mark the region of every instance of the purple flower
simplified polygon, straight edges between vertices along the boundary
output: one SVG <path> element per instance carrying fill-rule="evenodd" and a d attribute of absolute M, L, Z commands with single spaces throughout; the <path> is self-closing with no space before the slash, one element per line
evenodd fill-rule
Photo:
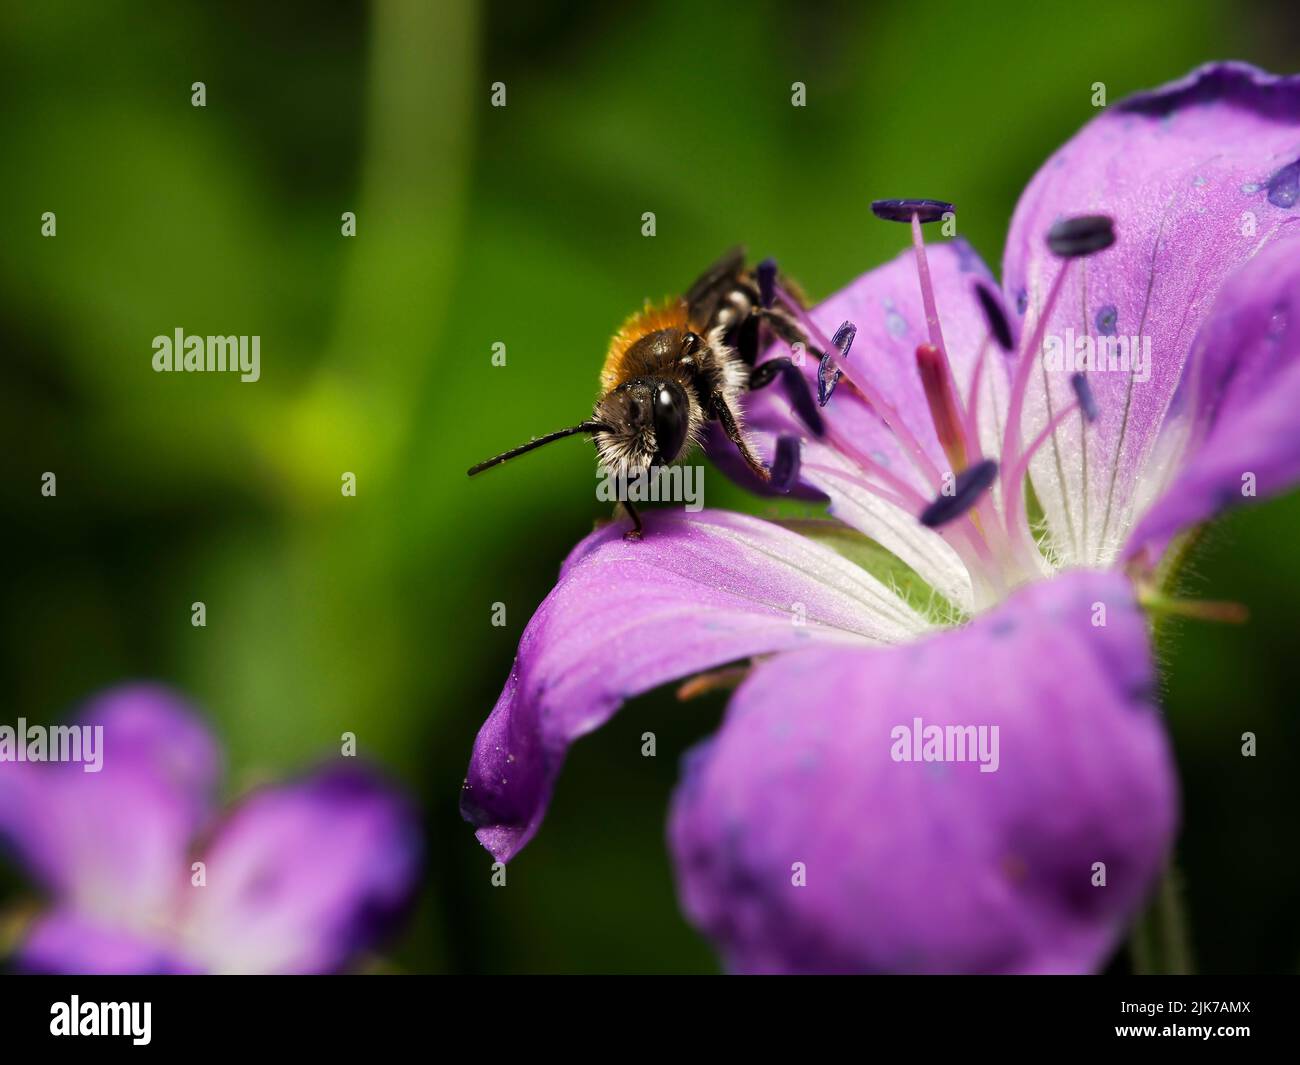
<path fill-rule="evenodd" d="M 677 678 L 755 658 L 716 735 L 689 756 L 668 832 L 684 910 L 739 971 L 1092 971 L 1102 966 L 1168 860 L 1177 821 L 1177 778 L 1158 709 L 1144 600 L 1175 537 L 1228 507 L 1289 488 L 1300 478 L 1300 429 L 1290 413 L 1300 402 L 1300 78 L 1277 78 L 1241 64 L 1217 64 L 1103 111 L 1053 156 L 1028 185 L 1012 220 L 1000 287 L 963 240 L 925 249 L 916 201 L 888 201 L 877 213 L 912 222 L 914 247 L 803 315 L 804 327 L 824 353 L 841 322 L 857 326 L 851 356 L 803 366 L 811 388 L 833 368 L 844 376 L 823 411 L 827 432 L 814 437 L 775 389 L 747 396 L 746 428 L 767 458 L 801 440 L 798 491 L 825 498 L 839 523 L 778 523 L 718 512 L 651 514 L 642 543 L 625 543 L 618 528 L 601 529 L 577 546 L 524 635 L 506 687 L 476 741 L 461 808 L 496 858 L 510 860 L 537 831 L 570 742 L 606 721 L 626 699 Z M 735 471 L 734 448 L 711 448 L 718 465 Z"/>
<path fill-rule="evenodd" d="M 217 821 L 213 802 L 221 762 L 216 744 L 189 707 L 164 688 L 136 684 L 110 690 L 90 703 L 79 723 L 103 728 L 102 767 L 87 773 L 81 763 L 0 762 L 0 836 L 48 893 L 51 906 L 31 922 L 16 950 L 16 965 L 26 971 L 80 973 L 315 973 L 339 970 L 376 941 L 407 908 L 418 876 L 420 846 L 416 816 L 402 800 L 367 772 L 354 767 L 321 769 L 295 782 L 256 790 Z"/>

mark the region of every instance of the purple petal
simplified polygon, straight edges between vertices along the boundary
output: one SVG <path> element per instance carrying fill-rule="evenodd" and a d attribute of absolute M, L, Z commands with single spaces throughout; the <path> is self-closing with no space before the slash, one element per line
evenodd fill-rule
<path fill-rule="evenodd" d="M 190 707 L 165 688 L 148 685 L 130 685 L 112 689 L 91 702 L 77 724 L 102 727 L 102 763 L 99 772 L 86 772 L 82 763 L 0 763 L 0 840 L 7 840 L 30 871 L 55 897 L 88 915 L 126 927 L 148 927 L 164 917 L 188 871 L 186 853 L 189 842 L 208 817 L 220 760 L 214 742 Z"/>
<path fill-rule="evenodd" d="M 187 953 L 211 972 L 251 974 L 325 973 L 338 970 L 385 935 L 411 902 L 419 873 L 421 843 L 418 819 L 406 801 L 363 769 L 348 767 L 319 772 L 297 783 L 267 788 L 254 794 L 237 807 L 197 856 L 205 863 L 206 886 L 188 886 L 181 935 Z"/>
<path fill-rule="evenodd" d="M 751 517 L 710 510 L 693 515 L 665 510 L 647 514 L 644 540 L 626 543 L 618 526 L 600 530 L 577 547 L 564 565 L 559 582 L 529 622 L 504 691 L 477 738 L 462 795 L 462 814 L 478 827 L 478 839 L 500 860 L 508 860 L 528 842 L 540 823 L 569 744 L 609 719 L 625 699 L 681 677 L 763 653 L 828 640 L 857 644 L 898 641 L 924 629 L 926 623 L 875 579 L 827 548 L 787 530 Z"/>
<path fill-rule="evenodd" d="M 1129 558 L 1146 549 L 1151 561 L 1158 559 L 1173 534 L 1228 508 L 1282 492 L 1300 481 L 1300 354 L 1300 238 L 1281 239 L 1242 267 L 1225 285 L 1197 342 L 1175 405 L 1184 408 L 1165 429 L 1171 440 L 1161 440 L 1162 449 L 1177 454 L 1168 460 L 1173 483 L 1139 523 L 1124 552 Z"/>
<path fill-rule="evenodd" d="M 191 974 L 199 971 L 174 953 L 174 944 L 140 933 L 133 933 L 89 920 L 77 911 L 61 909 L 37 918 L 27 932 L 15 956 L 16 969 L 24 973 L 90 975 Z"/>
<path fill-rule="evenodd" d="M 1064 561 L 1104 565 L 1115 558 L 1133 522 L 1154 443 L 1199 328 L 1225 278 L 1300 216 L 1284 185 L 1300 154 L 1300 77 L 1275 77 L 1238 62 L 1204 66 L 1180 81 L 1110 106 L 1048 160 L 1024 192 L 1013 218 L 1003 267 L 1008 303 L 1026 310 L 1026 328 L 1034 320 L 1062 263 L 1048 251 L 1044 236 L 1062 216 L 1099 213 L 1114 218 L 1117 243 L 1090 259 L 1074 261 L 1046 332 L 1068 346 L 1070 337 L 1138 337 L 1137 373 L 1116 368 L 1087 374 L 1101 417 L 1084 432 L 1076 418 L 1065 422 L 1034 463 L 1031 474 Z M 1072 399 L 1069 366 L 1053 373 L 1039 366 L 1026 405 L 1025 432 L 1031 436 Z M 1151 357 L 1144 372 L 1140 346 L 1148 343 Z"/>
<path fill-rule="evenodd" d="M 813 648 L 762 665 L 738 690 L 717 737 L 691 755 L 673 806 L 669 833 L 684 910 L 742 971 L 1081 972 L 1099 968 L 1162 868 L 1177 821 L 1175 772 L 1162 722 L 1151 701 L 1155 682 L 1144 623 L 1127 581 L 1116 573 L 1076 571 L 1025 589 L 969 626 L 891 649 Z M 983 773 L 977 761 L 894 761 L 895 726 L 910 730 L 916 717 L 926 725 L 998 726 L 997 770 Z M 1105 863 L 1105 886 L 1094 886 L 1094 863 Z M 1093 627 L 1099 603 L 1106 609 L 1105 626 Z M 794 885 L 802 862 L 806 886 Z"/>

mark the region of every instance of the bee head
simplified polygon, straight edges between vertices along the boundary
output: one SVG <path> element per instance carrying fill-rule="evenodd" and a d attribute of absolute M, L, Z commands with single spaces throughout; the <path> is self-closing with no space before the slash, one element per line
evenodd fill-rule
<path fill-rule="evenodd" d="M 692 410 L 686 389 L 672 377 L 639 377 L 624 383 L 607 394 L 596 406 L 594 418 L 608 428 L 594 437 L 602 464 L 612 471 L 623 471 L 673 463 L 687 450 L 692 420 Z"/>

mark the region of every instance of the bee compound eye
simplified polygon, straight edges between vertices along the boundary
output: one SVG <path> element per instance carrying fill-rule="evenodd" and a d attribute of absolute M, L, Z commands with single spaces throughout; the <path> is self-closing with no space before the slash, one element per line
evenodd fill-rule
<path fill-rule="evenodd" d="M 674 382 L 664 382 L 656 388 L 654 400 L 654 424 L 656 448 L 660 462 L 672 462 L 677 458 L 685 443 L 689 419 L 689 410 L 686 396 L 681 387 Z"/>
<path fill-rule="evenodd" d="M 687 357 L 692 356 L 699 349 L 701 342 L 700 336 L 693 332 L 689 331 L 683 336 L 682 347 L 682 356 Z"/>

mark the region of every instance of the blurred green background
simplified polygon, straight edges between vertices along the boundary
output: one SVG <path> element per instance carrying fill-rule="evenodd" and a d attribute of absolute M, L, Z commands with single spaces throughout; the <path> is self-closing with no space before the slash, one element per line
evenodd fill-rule
<path fill-rule="evenodd" d="M 1300 23 L 1293 3 L 1012 4 L 467 3 L 10 3 L 0 9 L 0 327 L 5 369 L 0 404 L 6 558 L 0 648 L 9 718 L 61 719 L 91 692 L 130 677 L 156 677 L 182 688 L 208 712 L 229 754 L 231 794 L 335 752 L 344 729 L 414 792 L 428 815 L 429 873 L 417 916 L 390 956 L 405 971 L 714 971 L 714 955 L 678 914 L 662 832 L 679 753 L 717 724 L 722 696 L 680 705 L 667 693 L 639 700 L 573 751 L 545 826 L 499 888 L 456 803 L 472 740 L 505 679 L 519 635 L 567 552 L 599 516 L 590 450 L 576 441 L 531 456 L 529 466 L 468 482 L 471 462 L 587 413 L 608 334 L 646 297 L 678 292 L 730 242 L 774 256 L 818 298 L 899 250 L 900 231 L 869 219 L 872 197 L 923 195 L 957 202 L 961 228 L 995 270 L 1017 193 L 1048 153 L 1091 116 L 1092 83 L 1104 81 L 1111 101 L 1222 56 L 1300 71 Z M 1193 568 L 1199 593 L 1246 602 L 1254 615 L 1246 628 L 1183 626 L 1167 644 L 1168 712 L 1185 784 L 1184 864 L 1198 961 L 1205 971 L 1295 971 L 1300 957 L 1296 663 L 1300 501 L 1295 495 L 1236 516 L 1215 532 Z M 262 380 L 151 372 L 151 338 L 173 331 L 262 336 Z M 709 480 L 709 505 L 766 510 L 717 476 Z M 11 869 L 0 880 L 0 906 L 24 890 Z M 1259 735 L 1259 757 L 1240 757 L 1244 730 Z M 639 755 L 644 730 L 658 733 L 658 758 Z M 58 237 L 40 237 L 42 212 L 57 212 Z M 357 237 L 340 236 L 342 211 L 357 212 Z M 492 82 L 507 85 L 507 107 L 489 107 Z M 207 628 L 189 624 L 194 600 L 207 603 Z M 45 470 L 58 474 L 57 498 L 38 492 Z M 357 473 L 357 498 L 340 495 L 342 472 Z M 657 236 L 641 237 L 641 212 L 656 212 Z M 207 107 L 191 107 L 192 82 L 206 82 Z M 807 84 L 807 107 L 791 107 L 793 81 Z M 489 624 L 496 601 L 507 603 L 507 626 Z M 506 344 L 507 366 L 492 367 L 493 343 Z"/>

